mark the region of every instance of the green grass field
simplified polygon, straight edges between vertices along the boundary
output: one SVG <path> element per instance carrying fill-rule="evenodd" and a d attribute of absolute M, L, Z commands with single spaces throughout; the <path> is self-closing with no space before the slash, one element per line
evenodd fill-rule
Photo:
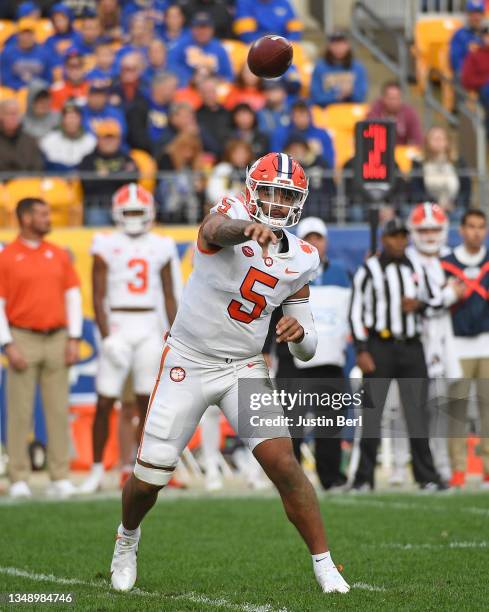
<path fill-rule="evenodd" d="M 163 496 L 144 524 L 139 555 L 138 589 L 129 595 L 110 592 L 108 573 L 119 512 L 119 502 L 116 498 L 86 501 L 9 503 L 0 503 L 1 545 L 0 554 L 0 592 L 75 592 L 75 610 L 186 610 L 252 612 L 299 612 L 325 610 L 437 610 L 488 610 L 489 603 L 489 494 L 453 495 L 380 494 L 369 496 L 322 496 L 321 505 L 328 529 L 334 560 L 344 566 L 344 575 L 354 587 L 348 595 L 323 595 L 315 583 L 309 555 L 293 528 L 284 518 L 280 502 L 276 497 L 237 496 L 233 497 Z M 7 606 L 4 601 L 0 609 L 41 609 L 48 606 Z M 55 609 L 68 609 L 58 604 Z"/>

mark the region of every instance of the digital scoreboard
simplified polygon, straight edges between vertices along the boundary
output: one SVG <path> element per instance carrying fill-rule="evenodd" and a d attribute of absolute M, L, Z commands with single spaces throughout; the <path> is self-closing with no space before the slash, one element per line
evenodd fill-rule
<path fill-rule="evenodd" d="M 396 179 L 395 159 L 394 155 L 396 134 L 394 122 L 389 120 L 377 120 L 373 119 L 360 122 L 356 124 L 355 141 L 355 183 L 364 193 L 369 202 L 380 202 L 393 189 Z"/>

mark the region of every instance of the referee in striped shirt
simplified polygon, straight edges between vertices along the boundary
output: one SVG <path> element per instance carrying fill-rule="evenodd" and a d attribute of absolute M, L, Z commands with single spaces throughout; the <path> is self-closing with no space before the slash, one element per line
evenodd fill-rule
<path fill-rule="evenodd" d="M 405 251 L 408 244 L 409 232 L 402 220 L 396 218 L 387 222 L 383 229 L 381 254 L 370 257 L 355 274 L 350 310 L 350 322 L 357 353 L 357 363 L 364 375 L 364 403 L 362 437 L 360 445 L 360 460 L 352 488 L 363 492 L 374 488 L 374 474 L 383 408 L 391 381 L 397 379 L 409 434 L 414 478 L 422 489 L 435 491 L 446 489 L 435 469 L 428 441 L 428 430 L 429 418 L 426 405 L 428 385 L 426 364 L 420 336 L 422 314 L 428 308 L 435 308 L 441 305 L 441 298 L 429 284 L 426 272 L 407 257 Z"/>

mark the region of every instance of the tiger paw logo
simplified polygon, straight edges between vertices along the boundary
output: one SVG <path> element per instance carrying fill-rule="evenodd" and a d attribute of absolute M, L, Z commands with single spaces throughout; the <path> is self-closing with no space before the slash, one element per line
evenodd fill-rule
<path fill-rule="evenodd" d="M 264 260 L 265 265 L 268 267 L 272 267 L 274 262 L 273 263 L 273 259 L 270 257 L 266 257 Z"/>
<path fill-rule="evenodd" d="M 185 379 L 186 375 L 186 373 L 184 369 L 180 367 L 173 367 L 170 371 L 170 377 L 172 381 L 177 382 L 181 382 Z"/>
<path fill-rule="evenodd" d="M 254 252 L 252 248 L 249 246 L 243 246 L 242 249 L 243 254 L 247 257 L 252 257 L 254 256 Z"/>

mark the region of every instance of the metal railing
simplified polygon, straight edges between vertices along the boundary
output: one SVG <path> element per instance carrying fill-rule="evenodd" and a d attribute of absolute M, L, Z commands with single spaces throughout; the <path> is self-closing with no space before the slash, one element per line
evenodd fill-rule
<path fill-rule="evenodd" d="M 142 179 L 139 175 L 128 173 L 101 177 L 94 173 L 84 173 L 64 175 L 55 174 L 36 175 L 45 179 L 45 187 L 49 187 L 49 178 L 59 178 L 77 184 L 72 201 L 63 201 L 52 191 L 42 189 L 31 195 L 36 197 L 42 194 L 47 201 L 52 203 L 53 212 L 58 220 L 57 225 L 63 225 L 63 212 L 70 208 L 78 209 L 78 215 L 66 216 L 65 226 L 93 225 L 106 225 L 111 223 L 111 197 L 113 192 L 106 187 L 114 185 L 114 181 L 120 186 L 128 182 Z M 330 224 L 341 225 L 367 222 L 369 204 L 355 188 L 353 181 L 354 175 L 352 169 L 345 169 L 341 172 L 316 168 L 308 172 L 310 181 L 308 202 L 304 214 L 318 216 Z M 213 204 L 206 195 L 206 182 L 210 173 L 196 172 L 159 172 L 155 175 L 143 177 L 153 182 L 158 221 L 168 224 L 176 223 L 192 225 L 199 222 Z M 489 213 L 489 176 L 486 171 L 463 169 L 459 174 L 459 178 L 468 177 L 471 185 L 471 196 L 452 212 L 451 219 L 455 222 L 467 206 L 480 207 Z M 412 205 L 418 203 L 409 180 L 423 176 L 420 171 L 407 175 L 399 174 L 399 183 L 394 194 L 385 202 L 399 214 L 406 215 Z M 0 206 L 0 227 L 14 227 L 16 223 L 13 212 L 15 205 L 15 193 L 9 191 L 8 183 L 5 190 L 12 200 L 7 205 Z M 0 173 L 0 182 L 21 178 L 21 174 Z M 83 193 L 79 186 L 87 185 L 87 180 L 97 187 L 89 193 Z M 222 195 L 230 195 L 225 184 Z M 185 190 L 178 193 L 178 187 L 185 184 Z"/>
<path fill-rule="evenodd" d="M 463 14 L 465 11 L 466 0 L 405 0 L 404 5 L 405 16 L 404 17 L 404 34 L 408 40 L 412 40 L 416 21 L 426 14 Z"/>
<path fill-rule="evenodd" d="M 407 88 L 409 73 L 409 50 L 404 36 L 363 2 L 356 2 L 353 7 L 352 14 L 351 31 L 354 39 L 367 48 L 371 54 L 393 73 L 399 81 L 404 92 Z M 385 46 L 392 48 L 393 54 L 386 53 Z M 383 43 L 379 45 L 379 37 L 381 33 Z"/>

